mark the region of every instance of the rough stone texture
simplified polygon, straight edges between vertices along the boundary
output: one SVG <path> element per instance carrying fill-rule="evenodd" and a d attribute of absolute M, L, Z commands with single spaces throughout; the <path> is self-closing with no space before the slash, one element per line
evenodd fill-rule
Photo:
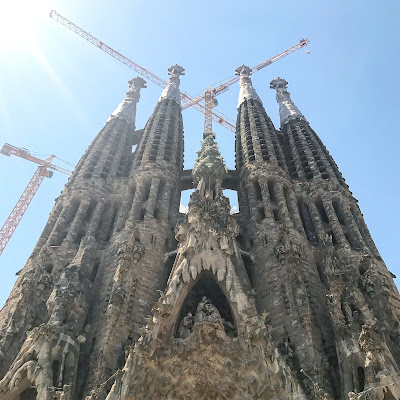
<path fill-rule="evenodd" d="M 400 399 L 400 297 L 390 273 L 380 257 L 357 204 L 331 156 L 289 96 L 286 81 L 278 77 L 270 83 L 276 91 L 281 115 L 281 131 L 275 129 L 251 83 L 249 67 L 241 66 L 235 71 L 241 76 L 236 137 L 236 171 L 227 171 L 212 134 L 204 139 L 193 170 L 183 171 L 183 129 L 179 92 L 180 77 L 185 71 L 177 64 L 169 69 L 170 79 L 144 129 L 135 131 L 136 106 L 146 82 L 139 78 L 132 79 L 126 97 L 88 148 L 58 199 L 34 251 L 25 265 L 0 315 L 0 398 L 5 400 L 180 399 Z M 222 195 L 223 188 L 238 190 L 240 213 L 231 216 L 229 200 Z M 179 214 L 180 190 L 194 188 L 187 215 Z"/>

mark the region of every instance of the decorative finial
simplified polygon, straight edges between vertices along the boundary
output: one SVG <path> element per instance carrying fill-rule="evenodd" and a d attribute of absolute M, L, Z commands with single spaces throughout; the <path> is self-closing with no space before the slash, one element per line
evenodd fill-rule
<path fill-rule="evenodd" d="M 130 86 L 129 90 L 128 90 L 127 94 L 131 92 L 137 92 L 139 93 L 141 88 L 147 88 L 147 84 L 145 80 L 142 78 L 138 76 L 128 81 L 128 83 Z"/>
<path fill-rule="evenodd" d="M 221 183 L 227 171 L 224 161 L 219 151 L 218 146 L 211 134 L 203 140 L 200 151 L 197 152 L 198 156 L 195 162 L 192 172 L 194 180 L 198 187 L 200 194 L 204 196 L 206 191 L 215 188 L 213 195 L 218 196 L 221 190 Z"/>
<path fill-rule="evenodd" d="M 179 105 L 181 104 L 180 93 L 179 84 L 180 86 L 180 80 L 179 76 L 185 74 L 185 71 L 183 67 L 177 64 L 176 64 L 168 68 L 168 73 L 170 76 L 168 80 L 167 86 L 165 88 L 162 92 L 160 97 L 158 101 L 160 101 L 166 98 L 174 99 Z"/>
<path fill-rule="evenodd" d="M 140 99 L 140 90 L 147 87 L 146 82 L 143 78 L 138 76 L 128 81 L 129 87 L 128 91 L 126 93 L 125 99 L 121 102 L 117 108 L 111 115 L 107 122 L 111 119 L 115 117 L 120 117 L 125 119 L 129 122 L 135 124 L 136 110 L 136 106 Z"/>
<path fill-rule="evenodd" d="M 168 68 L 168 75 L 170 75 L 172 77 L 178 77 L 181 75 L 185 75 L 185 71 L 183 67 L 177 64 L 174 65 Z"/>
<path fill-rule="evenodd" d="M 288 87 L 288 83 L 285 79 L 278 77 L 277 77 L 270 82 L 270 88 L 280 92 L 286 91 L 287 85 Z"/>
<path fill-rule="evenodd" d="M 247 66 L 243 65 L 238 67 L 235 71 L 235 75 L 239 75 L 240 77 L 239 82 L 240 88 L 238 104 L 237 108 L 239 108 L 242 103 L 247 99 L 253 99 L 259 101 L 262 105 L 262 102 L 252 85 L 252 82 L 250 76 L 252 73 L 252 69 Z"/>
<path fill-rule="evenodd" d="M 301 118 L 307 121 L 304 116 L 293 102 L 291 99 L 290 94 L 287 90 L 288 83 L 284 78 L 277 77 L 270 82 L 270 88 L 276 90 L 276 98 L 279 105 L 279 110 L 281 122 L 281 126 L 282 126 L 291 119 L 296 118 Z"/>
<path fill-rule="evenodd" d="M 246 66 L 244 64 L 236 68 L 235 73 L 235 75 L 239 75 L 241 77 L 248 77 L 252 74 L 252 70 L 250 67 Z"/>

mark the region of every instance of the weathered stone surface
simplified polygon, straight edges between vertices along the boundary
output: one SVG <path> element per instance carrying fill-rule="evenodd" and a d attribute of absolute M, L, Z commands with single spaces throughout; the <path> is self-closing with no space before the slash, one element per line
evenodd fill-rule
<path fill-rule="evenodd" d="M 6 400 L 29 400 L 228 399 L 307 399 L 336 400 L 359 399 L 400 400 L 400 297 L 390 273 L 380 257 L 357 204 L 332 157 L 287 92 L 287 82 L 279 77 L 271 82 L 280 105 L 281 131 L 275 129 L 252 85 L 248 66 L 238 67 L 240 90 L 236 137 L 236 171 L 227 171 L 213 135 L 206 135 L 192 171 L 183 171 L 183 130 L 179 86 L 183 68 L 177 65 L 169 68 L 170 79 L 144 129 L 135 131 L 136 106 L 145 83 L 141 78 L 132 79 L 126 97 L 91 144 L 58 199 L 34 251 L 26 263 L 0 315 L 0 398 Z M 232 216 L 229 201 L 223 194 L 223 188 L 238 190 L 240 212 Z M 194 187 L 186 215 L 179 214 L 180 192 Z"/>

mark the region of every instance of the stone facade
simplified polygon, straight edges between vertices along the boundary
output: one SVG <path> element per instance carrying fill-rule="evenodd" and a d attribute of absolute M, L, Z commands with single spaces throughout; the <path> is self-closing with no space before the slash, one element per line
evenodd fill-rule
<path fill-rule="evenodd" d="M 285 79 L 275 78 L 270 85 L 276 92 L 281 118 L 280 131 L 273 126 L 252 84 L 250 67 L 237 67 L 240 87 L 236 136 L 236 171 L 227 170 L 212 134 L 206 134 L 193 169 L 183 171 L 183 128 L 179 91 L 181 65 L 169 67 L 169 81 L 144 129 L 136 130 L 135 117 L 141 89 L 147 86 L 142 78 L 132 79 L 126 95 L 79 162 L 50 215 L 49 220 L 0 315 L 0 398 L 6 400 L 39 400 L 250 399 L 299 400 L 318 399 L 400 399 L 400 297 L 391 275 L 380 257 L 357 204 L 330 154 L 290 97 Z M 232 215 L 229 201 L 223 194 L 223 188 L 238 190 L 240 213 Z M 193 187 L 187 214 L 179 213 L 180 191 Z"/>

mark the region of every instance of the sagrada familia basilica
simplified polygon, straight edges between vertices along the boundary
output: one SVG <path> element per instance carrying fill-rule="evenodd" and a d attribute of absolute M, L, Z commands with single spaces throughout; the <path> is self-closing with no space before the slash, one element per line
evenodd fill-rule
<path fill-rule="evenodd" d="M 291 99 L 285 79 L 277 78 L 271 82 L 279 105 L 281 124 L 276 130 L 252 84 L 250 67 L 237 67 L 240 83 L 236 130 L 236 169 L 227 170 L 213 134 L 205 134 L 192 170 L 183 170 L 184 139 L 179 86 L 184 69 L 176 64 L 168 69 L 170 79 L 144 129 L 135 130 L 135 117 L 141 89 L 147 87 L 143 78 L 132 79 L 126 96 L 88 148 L 56 202 L 43 231 L 0 314 L 0 400 L 163 400 L 252 400 L 320 400 L 400 399 L 400 297 L 392 277 L 374 244 L 357 203 L 329 152 Z M 240 212 L 233 214 L 224 189 L 237 190 Z M 186 214 L 179 212 L 181 190 L 193 189 Z"/>

